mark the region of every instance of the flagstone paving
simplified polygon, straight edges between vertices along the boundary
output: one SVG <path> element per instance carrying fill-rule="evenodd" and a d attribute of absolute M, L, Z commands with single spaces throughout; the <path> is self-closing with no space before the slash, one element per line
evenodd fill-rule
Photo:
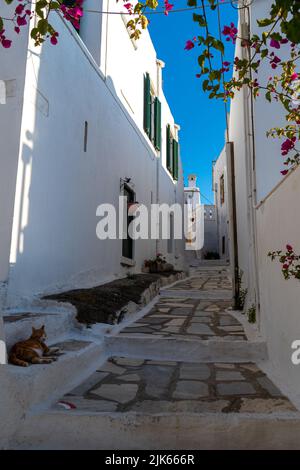
<path fill-rule="evenodd" d="M 71 405 L 70 413 L 73 408 L 85 412 L 133 412 L 148 413 L 173 412 L 250 413 L 264 413 L 296 411 L 291 403 L 253 362 L 221 363 L 212 362 L 206 363 L 141 359 L 122 357 L 112 357 L 83 383 L 63 397 L 62 404 L 57 403 L 56 408 Z M 193 277 L 180 282 L 168 289 L 166 296 L 161 296 L 149 313 L 120 331 L 119 337 L 132 337 L 132 342 L 137 337 L 161 337 L 162 349 L 165 337 L 183 339 L 224 341 L 224 348 L 227 341 L 247 341 L 243 326 L 230 312 L 231 301 L 211 299 L 208 294 L 212 291 L 224 292 L 232 289 L 227 268 L 211 270 L 193 270 Z M 196 290 L 207 293 L 207 299 L 189 297 L 189 293 Z M 181 290 L 180 296 L 174 294 Z"/>
<path fill-rule="evenodd" d="M 122 412 L 130 411 L 151 413 L 168 412 L 217 412 L 228 413 L 233 412 L 262 413 L 296 411 L 292 404 L 281 393 L 259 368 L 254 363 L 192 363 L 133 359 L 121 357 L 113 357 L 102 368 L 97 371 L 83 384 L 64 396 L 63 401 L 70 404 L 80 411 L 88 411 L 105 412 L 109 411 Z"/>
<path fill-rule="evenodd" d="M 120 332 L 120 336 L 126 336 L 149 335 L 154 335 L 162 337 L 183 337 L 193 339 L 197 338 L 203 340 L 213 339 L 216 340 L 228 340 L 233 341 L 242 340 L 246 340 L 246 338 L 242 324 L 232 315 L 226 311 L 231 305 L 231 301 L 208 301 L 193 299 L 182 299 L 175 301 L 170 297 L 162 297 L 147 315 L 125 328 Z"/>

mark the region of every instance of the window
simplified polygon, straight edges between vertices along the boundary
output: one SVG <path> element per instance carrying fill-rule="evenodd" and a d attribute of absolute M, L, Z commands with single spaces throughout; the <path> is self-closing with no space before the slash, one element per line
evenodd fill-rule
<path fill-rule="evenodd" d="M 167 164 L 167 168 L 171 174 L 174 180 L 178 181 L 179 168 L 178 170 L 179 164 L 179 145 L 172 135 L 170 125 L 168 125 L 166 131 L 166 144 Z"/>
<path fill-rule="evenodd" d="M 158 152 L 161 148 L 161 104 L 159 99 L 155 95 L 153 88 L 151 87 L 151 83 L 149 74 L 147 73 L 144 77 L 144 129 L 146 133 Z"/>
<path fill-rule="evenodd" d="M 128 228 L 130 224 L 134 217 L 128 215 L 128 209 L 131 203 L 135 201 L 135 194 L 129 187 L 125 185 L 124 190 L 124 195 L 127 199 L 127 223 L 126 227 L 127 237 L 122 240 L 122 256 L 129 259 L 133 259 L 133 241 L 131 237 L 129 236 L 128 232 Z"/>
<path fill-rule="evenodd" d="M 88 136 L 88 123 L 89 122 L 85 121 L 84 126 L 84 152 L 87 152 L 87 148 Z"/>
<path fill-rule="evenodd" d="M 169 236 L 167 244 L 167 250 L 169 254 L 173 253 L 174 245 L 174 214 L 169 214 Z"/>
<path fill-rule="evenodd" d="M 225 196 L 224 179 L 224 174 L 223 174 L 220 179 L 220 200 L 221 206 L 225 201 Z"/>

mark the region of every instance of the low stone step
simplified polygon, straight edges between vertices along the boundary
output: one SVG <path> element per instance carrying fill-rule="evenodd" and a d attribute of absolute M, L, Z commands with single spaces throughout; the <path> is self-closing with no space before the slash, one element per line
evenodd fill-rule
<path fill-rule="evenodd" d="M 79 386 L 71 390 L 49 409 L 31 411 L 19 426 L 10 448 L 19 449 L 202 449 L 288 449 L 299 448 L 300 414 L 292 404 L 254 363 L 194 363 L 178 361 L 160 361 L 121 357 L 112 357 Z"/>
<path fill-rule="evenodd" d="M 109 355 L 123 355 L 130 357 L 165 360 L 181 360 L 189 362 L 231 362 L 240 362 L 247 361 L 260 362 L 268 358 L 266 343 L 262 341 L 234 341 L 230 340 L 226 341 L 222 339 L 205 340 L 184 338 L 160 338 L 153 335 L 141 334 L 136 333 L 134 336 L 122 334 L 117 336 L 106 336 L 105 341 L 106 347 Z"/>
<path fill-rule="evenodd" d="M 209 291 L 201 290 L 190 290 L 176 289 L 174 288 L 173 290 L 169 289 L 161 290 L 160 295 L 161 297 L 176 298 L 186 298 L 206 300 L 232 300 L 232 290 L 213 290 Z"/>
<path fill-rule="evenodd" d="M 159 449 L 194 450 L 295 450 L 299 450 L 300 422 L 300 413 L 286 413 L 262 414 L 234 413 L 230 414 L 212 413 L 165 413 L 151 414 L 129 413 L 99 413 L 88 411 L 83 412 L 69 411 L 49 411 L 31 416 L 19 430 L 11 446 L 12 449 L 57 450 L 138 450 L 142 449 L 151 450 Z"/>
<path fill-rule="evenodd" d="M 53 400 L 80 383 L 94 371 L 98 366 L 102 364 L 106 357 L 103 341 L 98 343 L 88 339 L 66 338 L 64 341 L 53 345 L 59 347 L 63 354 L 58 357 L 58 360 L 50 364 L 31 365 L 27 367 L 14 366 L 9 364 L 5 367 L 6 393 L 2 396 L 9 395 L 9 389 L 13 390 L 15 406 L 19 403 L 21 410 L 25 411 L 43 402 L 47 402 Z"/>
<path fill-rule="evenodd" d="M 76 310 L 71 306 L 68 308 L 57 310 L 54 309 L 50 310 L 33 309 L 28 311 L 7 311 L 3 317 L 6 342 L 8 350 L 18 341 L 26 339 L 31 335 L 32 327 L 39 328 L 44 324 L 47 336 L 47 341 L 50 345 L 59 338 L 64 336 L 75 328 L 77 324 L 76 319 Z"/>

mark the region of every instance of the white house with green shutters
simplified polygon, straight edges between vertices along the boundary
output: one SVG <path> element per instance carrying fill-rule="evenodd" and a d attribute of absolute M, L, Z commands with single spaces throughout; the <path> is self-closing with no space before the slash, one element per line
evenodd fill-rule
<path fill-rule="evenodd" d="M 37 295 L 75 287 L 99 284 L 133 272 L 140 272 L 145 259 L 152 258 L 160 251 L 178 269 L 184 267 L 184 240 L 129 240 L 113 239 L 99 240 L 96 235 L 97 207 L 104 203 L 112 204 L 118 212 L 120 195 L 126 195 L 129 203 L 138 202 L 150 209 L 151 203 L 184 204 L 182 171 L 179 154 L 179 127 L 175 122 L 162 89 L 163 62 L 159 60 L 147 31 L 137 43 L 132 40 L 126 26 L 127 16 L 86 13 L 81 21 L 79 34 L 56 13 L 51 12 L 51 21 L 59 33 L 59 43 L 56 47 L 46 43 L 41 47 L 35 47 L 25 26 L 16 38 L 10 50 L 0 49 L 0 79 L 5 84 L 6 103 L 0 105 L 1 170 L 0 175 L 0 282 L 5 292 L 6 304 L 12 306 Z M 97 11 L 120 11 L 122 6 L 110 0 L 102 6 L 102 1 L 97 1 Z M 10 6 L 0 5 L 0 14 L 8 18 Z M 85 0 L 86 9 L 93 9 L 95 1 Z"/>

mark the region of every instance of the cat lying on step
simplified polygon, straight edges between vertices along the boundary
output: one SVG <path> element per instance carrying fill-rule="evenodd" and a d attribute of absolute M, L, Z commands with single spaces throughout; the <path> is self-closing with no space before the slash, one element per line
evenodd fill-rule
<path fill-rule="evenodd" d="M 12 348 L 9 355 L 9 362 L 19 366 L 26 367 L 30 364 L 48 364 L 52 362 L 57 360 L 57 356 L 59 353 L 59 348 L 49 348 L 45 343 L 46 338 L 46 334 L 44 325 L 38 329 L 32 328 L 32 333 L 29 339 L 22 341 L 16 343 Z"/>

